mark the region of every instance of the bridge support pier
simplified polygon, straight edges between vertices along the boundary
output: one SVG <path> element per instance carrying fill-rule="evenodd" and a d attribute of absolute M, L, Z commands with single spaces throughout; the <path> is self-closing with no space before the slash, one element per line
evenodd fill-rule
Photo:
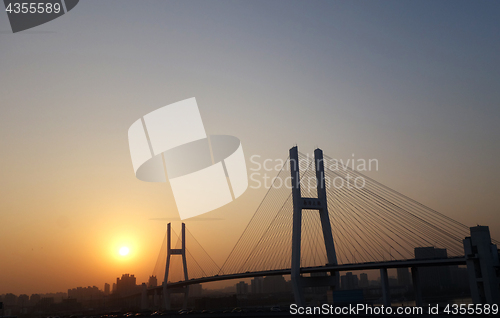
<path fill-rule="evenodd" d="M 329 216 L 328 212 L 324 168 L 323 153 L 321 149 L 314 150 L 317 186 L 317 198 L 307 198 L 301 196 L 299 159 L 297 146 L 290 149 L 290 163 L 293 204 L 292 250 L 291 271 L 291 280 L 296 304 L 300 306 L 305 306 L 305 300 L 303 290 L 306 287 L 312 287 L 329 286 L 333 290 L 339 287 L 339 276 L 338 272 L 330 271 L 330 276 L 322 277 L 320 281 L 317 277 L 303 277 L 300 272 L 301 270 L 301 242 L 302 210 L 318 210 L 321 223 L 323 236 L 329 265 L 337 265 L 337 261 Z"/>
<path fill-rule="evenodd" d="M 423 302 L 422 295 L 420 279 L 418 268 L 418 267 L 415 266 L 411 268 L 412 281 L 415 298 L 415 305 L 420 307 L 423 306 Z"/>
<path fill-rule="evenodd" d="M 186 282 L 188 279 L 187 265 L 186 256 L 185 233 L 185 223 L 182 223 L 182 230 L 181 239 L 182 245 L 181 249 L 171 249 L 171 223 L 167 223 L 167 254 L 165 272 L 163 284 L 163 293 L 164 305 L 166 310 L 171 310 L 170 295 L 173 292 L 167 288 L 169 270 L 170 260 L 171 255 L 181 255 L 183 263 L 184 279 Z M 187 308 L 188 299 L 189 291 L 189 286 L 183 287 L 181 292 L 184 293 L 183 309 Z M 175 291 L 178 292 L 178 290 Z"/>
<path fill-rule="evenodd" d="M 382 287 L 383 305 L 385 306 L 389 306 L 391 305 L 390 292 L 390 288 L 389 284 L 387 268 L 381 268 L 380 271 L 381 283 Z"/>
<path fill-rule="evenodd" d="M 471 236 L 465 238 L 463 242 L 472 299 L 475 304 L 496 304 L 500 303 L 500 278 L 497 273 L 500 266 L 499 261 L 499 252 L 496 245 L 492 244 L 489 229 L 487 226 L 470 227 Z"/>
<path fill-rule="evenodd" d="M 153 299 L 153 308 L 158 309 L 156 308 L 160 307 L 159 302 L 158 303 L 159 296 L 156 289 L 154 290 Z"/>
<path fill-rule="evenodd" d="M 149 301 L 147 291 L 147 286 L 144 282 L 141 286 L 141 310 L 145 310 L 149 308 Z"/>

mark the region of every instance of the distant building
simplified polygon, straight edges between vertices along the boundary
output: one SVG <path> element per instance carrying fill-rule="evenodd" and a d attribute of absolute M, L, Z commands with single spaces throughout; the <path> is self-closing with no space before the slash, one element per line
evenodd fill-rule
<path fill-rule="evenodd" d="M 312 292 L 314 295 L 322 297 L 324 294 L 325 298 L 329 289 L 330 289 L 329 286 L 316 286 L 312 287 Z M 312 272 L 314 273 L 310 273 L 310 277 L 318 277 L 322 279 L 327 279 L 327 275 L 328 276 L 326 272 Z"/>
<path fill-rule="evenodd" d="M 451 266 L 450 265 L 450 270 L 451 280 L 453 283 L 454 287 L 458 289 L 459 290 L 466 292 L 470 291 L 469 281 L 468 270 L 467 272 L 467 267 Z"/>
<path fill-rule="evenodd" d="M 36 306 L 39 302 L 41 298 L 42 297 L 38 294 L 32 294 L 30 297 L 30 306 Z"/>
<path fill-rule="evenodd" d="M 40 299 L 39 306 L 42 310 L 50 310 L 50 309 L 53 305 L 55 303 L 54 298 L 55 297 L 44 297 Z"/>
<path fill-rule="evenodd" d="M 340 277 L 341 283 L 341 289 L 348 290 L 353 289 L 357 289 L 358 287 L 358 279 L 357 275 L 353 275 L 353 273 L 351 272 L 347 272 L 346 275 L 344 275 Z"/>
<path fill-rule="evenodd" d="M 110 284 L 106 283 L 105 282 L 104 289 L 104 293 L 105 295 L 109 295 L 110 293 Z"/>
<path fill-rule="evenodd" d="M 361 288 L 365 288 L 369 287 L 369 283 L 368 276 L 366 273 L 361 273 L 360 276 L 359 283 L 359 287 Z"/>
<path fill-rule="evenodd" d="M 148 288 L 157 287 L 158 285 L 157 277 L 153 275 L 154 276 L 150 276 L 148 282 Z"/>
<path fill-rule="evenodd" d="M 263 293 L 263 277 L 255 277 L 255 278 L 251 280 L 251 293 L 254 294 L 259 294 Z"/>
<path fill-rule="evenodd" d="M 434 266 L 430 267 L 425 267 L 419 268 L 419 273 L 422 289 L 434 292 L 438 292 L 452 287 L 450 268 L 447 266 Z M 414 249 L 415 259 L 438 259 L 447 258 L 447 250 L 433 247 L 418 247 Z"/>
<path fill-rule="evenodd" d="M 66 311 L 71 311 L 76 310 L 82 308 L 82 304 L 80 303 L 78 303 L 77 299 L 71 298 L 66 298 L 65 300 L 64 298 L 59 306 L 59 309 Z"/>
<path fill-rule="evenodd" d="M 389 286 L 394 286 L 398 285 L 398 279 L 395 277 L 391 276 L 389 277 L 388 278 Z"/>
<path fill-rule="evenodd" d="M 140 288 L 141 287 L 136 285 L 136 279 L 135 275 L 123 274 L 121 278 L 117 278 L 116 287 L 116 293 L 119 295 L 124 296 L 133 294 L 137 292 L 139 292 Z"/>
<path fill-rule="evenodd" d="M 401 286 L 410 286 L 411 284 L 411 278 L 410 273 L 408 268 L 403 268 L 397 268 L 397 284 Z"/>
<path fill-rule="evenodd" d="M 71 289 L 68 289 L 68 298 L 76 299 L 79 303 L 86 301 L 100 299 L 104 298 L 103 297 L 103 292 L 100 290 L 95 286 L 91 287 L 89 286 L 87 287 L 79 287 Z"/>
<path fill-rule="evenodd" d="M 289 291 L 288 289 L 288 285 L 283 276 L 279 275 L 277 276 L 268 276 L 264 277 L 263 282 L 263 292 L 266 293 L 281 293 Z"/>
<path fill-rule="evenodd" d="M 238 295 L 244 295 L 248 294 L 249 288 L 248 289 L 248 284 L 243 281 L 240 281 L 240 282 L 236 284 L 236 291 Z"/>
<path fill-rule="evenodd" d="M 29 296 L 25 294 L 20 294 L 18 298 L 18 306 L 20 306 L 20 308 L 25 308 L 29 306 Z"/>
<path fill-rule="evenodd" d="M 202 290 L 203 292 L 202 285 L 200 284 L 194 284 L 189 286 L 189 295 L 192 297 L 201 297 L 202 295 Z"/>
<path fill-rule="evenodd" d="M 4 297 L 3 301 L 5 306 L 15 306 L 17 303 L 17 298 L 18 298 L 15 294 L 9 293 L 7 293 Z"/>
<path fill-rule="evenodd" d="M 444 247 L 443 249 L 432 247 L 416 247 L 414 250 L 415 258 L 418 259 L 436 259 L 447 258 L 447 251 Z"/>

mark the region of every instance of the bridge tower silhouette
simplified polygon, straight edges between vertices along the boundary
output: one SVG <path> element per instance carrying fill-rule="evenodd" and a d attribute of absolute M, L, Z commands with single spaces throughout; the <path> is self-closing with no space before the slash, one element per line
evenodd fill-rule
<path fill-rule="evenodd" d="M 305 277 L 301 275 L 301 243 L 302 221 L 302 214 L 304 210 L 308 213 L 313 211 L 306 210 L 316 210 L 319 214 L 328 263 L 327 265 L 337 265 L 337 260 L 328 209 L 324 167 L 323 152 L 319 148 L 314 151 L 315 168 L 316 176 L 317 198 L 306 197 L 302 197 L 300 185 L 300 174 L 298 149 L 297 145 L 289 150 L 290 158 L 291 184 L 292 190 L 293 214 L 292 239 L 291 278 L 294 296 L 298 306 L 305 306 L 305 301 L 303 289 L 307 287 L 315 287 L 328 286 L 333 290 L 339 287 L 339 273 L 336 271 L 331 271 L 329 276 L 317 276 Z"/>
<path fill-rule="evenodd" d="M 185 281 L 189 281 L 186 256 L 186 246 L 185 223 L 182 224 L 181 240 L 182 244 L 180 249 L 173 249 L 171 246 L 171 223 L 167 223 L 167 251 L 165 271 L 163 286 L 163 296 L 165 309 L 167 310 L 171 309 L 170 299 L 171 293 L 184 293 L 184 297 L 183 308 L 187 308 L 188 297 L 189 293 L 189 285 L 180 288 L 172 289 L 167 288 L 168 277 L 169 273 L 170 265 L 170 260 L 171 256 L 176 255 L 180 255 L 182 258 L 182 262 L 184 278 Z"/>
<path fill-rule="evenodd" d="M 160 277 L 161 271 L 165 269 L 163 286 L 154 287 L 146 291 L 148 297 L 153 295 L 154 305 L 157 309 L 157 293 L 163 291 L 165 308 L 170 309 L 170 293 L 184 293 L 184 309 L 187 304 L 188 286 L 218 281 L 259 277 L 291 275 L 291 283 L 296 304 L 304 306 L 306 301 L 321 301 L 335 304 L 342 296 L 339 281 L 339 272 L 379 270 L 381 299 L 386 307 L 391 305 L 391 290 L 394 286 L 389 286 L 388 270 L 400 268 L 411 269 L 412 285 L 416 306 L 422 306 L 426 300 L 421 296 L 430 290 L 451 286 L 446 278 L 450 276 L 437 269 L 446 266 L 466 266 L 474 304 L 498 303 L 500 296 L 499 251 L 496 245 L 500 241 L 492 240 L 487 226 L 469 227 L 418 202 L 380 183 L 343 163 L 323 154 L 322 149 L 316 149 L 313 157 L 300 153 L 296 146 L 289 150 L 289 157 L 282 166 L 267 193 L 223 264 L 220 268 L 183 223 L 179 238 L 170 223 L 153 273 Z M 444 250 L 445 256 L 417 254 L 417 249 Z M 354 180 L 354 187 L 344 186 L 343 181 Z M 358 178 L 364 179 L 362 188 L 355 185 Z M 325 296 L 325 286 L 336 292 Z M 178 238 L 175 248 L 171 246 L 171 237 Z M 341 180 L 342 187 L 336 186 L 336 180 Z M 171 260 L 171 255 L 180 255 L 183 259 L 175 257 Z M 290 176 L 291 184 L 286 185 Z"/>

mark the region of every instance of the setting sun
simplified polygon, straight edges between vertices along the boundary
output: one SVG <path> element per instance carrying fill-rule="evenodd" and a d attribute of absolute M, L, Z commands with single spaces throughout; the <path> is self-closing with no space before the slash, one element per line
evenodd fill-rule
<path fill-rule="evenodd" d="M 130 248 L 123 246 L 125 247 L 121 247 L 119 251 L 119 254 L 123 256 L 124 256 L 128 255 L 130 250 L 128 249 Z"/>

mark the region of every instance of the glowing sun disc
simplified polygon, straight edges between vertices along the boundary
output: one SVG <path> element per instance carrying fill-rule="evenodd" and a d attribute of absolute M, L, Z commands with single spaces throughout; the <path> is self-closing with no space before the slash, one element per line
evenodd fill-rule
<path fill-rule="evenodd" d="M 123 246 L 125 247 L 121 247 L 119 251 L 119 254 L 123 256 L 124 256 L 128 255 L 130 250 L 128 249 L 130 248 Z"/>

